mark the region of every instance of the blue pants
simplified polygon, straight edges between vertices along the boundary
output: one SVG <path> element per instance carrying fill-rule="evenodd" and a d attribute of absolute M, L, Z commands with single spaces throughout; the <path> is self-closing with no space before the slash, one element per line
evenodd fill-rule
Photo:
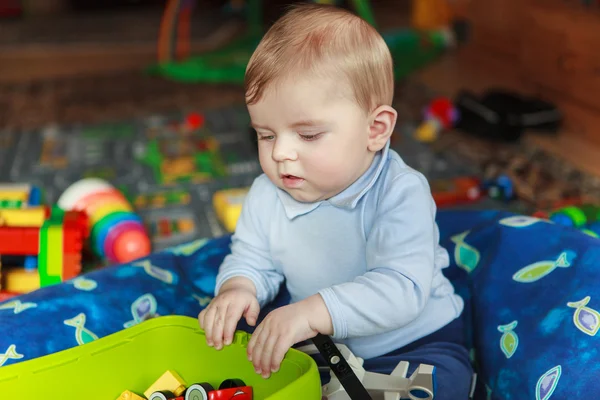
<path fill-rule="evenodd" d="M 418 365 L 422 363 L 436 366 L 436 375 L 437 387 L 434 400 L 468 400 L 473 376 L 473 370 L 469 358 L 468 351 L 464 344 L 464 332 L 463 315 L 439 330 L 410 344 L 379 357 L 365 360 L 364 365 L 365 370 L 384 374 L 390 374 L 400 361 L 408 361 L 410 364 L 407 377 L 411 375 Z M 314 356 L 317 364 L 321 366 L 326 365 L 322 357 Z M 321 375 L 322 383 L 329 382 L 329 373 Z"/>

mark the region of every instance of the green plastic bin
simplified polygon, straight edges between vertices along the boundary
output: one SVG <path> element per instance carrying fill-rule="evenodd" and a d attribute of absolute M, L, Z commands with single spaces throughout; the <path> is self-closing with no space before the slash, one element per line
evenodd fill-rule
<path fill-rule="evenodd" d="M 292 349 L 288 352 L 278 372 L 265 379 L 256 373 L 246 355 L 246 348 L 250 335 L 243 332 L 237 332 L 232 344 L 219 351 L 206 345 L 205 336 L 196 319 L 182 316 L 165 316 L 149 320 L 132 327 L 81 346 L 17 364 L 0 367 L 0 399 L 105 400 L 115 400 L 126 389 L 141 394 L 167 370 L 174 370 L 189 384 L 200 382 L 209 382 L 216 388 L 226 378 L 240 378 L 253 387 L 254 399 L 285 400 L 321 400 L 321 386 L 317 365 L 311 357 L 299 351 Z"/>

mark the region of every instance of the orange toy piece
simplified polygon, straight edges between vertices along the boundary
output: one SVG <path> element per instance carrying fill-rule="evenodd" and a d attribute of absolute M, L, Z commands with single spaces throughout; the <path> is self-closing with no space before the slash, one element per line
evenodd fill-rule
<path fill-rule="evenodd" d="M 435 30 L 450 26 L 452 18 L 452 12 L 448 4 L 448 0 L 412 0 L 412 10 L 411 23 L 412 27 L 418 30 Z"/>

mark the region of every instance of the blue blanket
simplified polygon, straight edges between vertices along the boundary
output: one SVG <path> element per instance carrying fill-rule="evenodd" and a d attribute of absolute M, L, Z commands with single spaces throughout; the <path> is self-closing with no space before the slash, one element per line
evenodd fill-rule
<path fill-rule="evenodd" d="M 469 324 L 467 333 L 472 349 L 471 354 L 479 375 L 480 399 L 548 399 L 581 398 L 599 391 L 600 364 L 594 363 L 600 351 L 594 339 L 600 327 L 600 290 L 597 284 L 600 272 L 600 241 L 576 230 L 528 217 L 493 211 L 442 211 L 437 215 L 443 244 L 451 254 L 452 264 L 445 272 L 465 300 Z M 156 315 L 178 314 L 196 316 L 212 298 L 217 268 L 229 250 L 230 236 L 214 239 L 197 241 L 161 252 L 134 263 L 94 271 L 68 282 L 50 287 L 0 303 L 0 366 L 23 361 L 76 346 L 113 333 Z M 289 295 L 283 289 L 274 302 L 262 311 L 263 316 L 274 308 L 289 302 Z M 242 321 L 239 328 L 251 331 Z"/>

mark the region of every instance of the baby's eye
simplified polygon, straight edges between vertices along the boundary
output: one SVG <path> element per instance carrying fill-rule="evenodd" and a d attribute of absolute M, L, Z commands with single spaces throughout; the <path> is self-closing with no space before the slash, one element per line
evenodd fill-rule
<path fill-rule="evenodd" d="M 300 134 L 300 137 L 304 140 L 308 141 L 312 141 L 317 140 L 321 135 L 322 137 L 322 133 L 319 133 L 315 134 Z"/>
<path fill-rule="evenodd" d="M 274 140 L 275 136 L 273 135 L 259 135 L 259 140 L 271 141 Z"/>

